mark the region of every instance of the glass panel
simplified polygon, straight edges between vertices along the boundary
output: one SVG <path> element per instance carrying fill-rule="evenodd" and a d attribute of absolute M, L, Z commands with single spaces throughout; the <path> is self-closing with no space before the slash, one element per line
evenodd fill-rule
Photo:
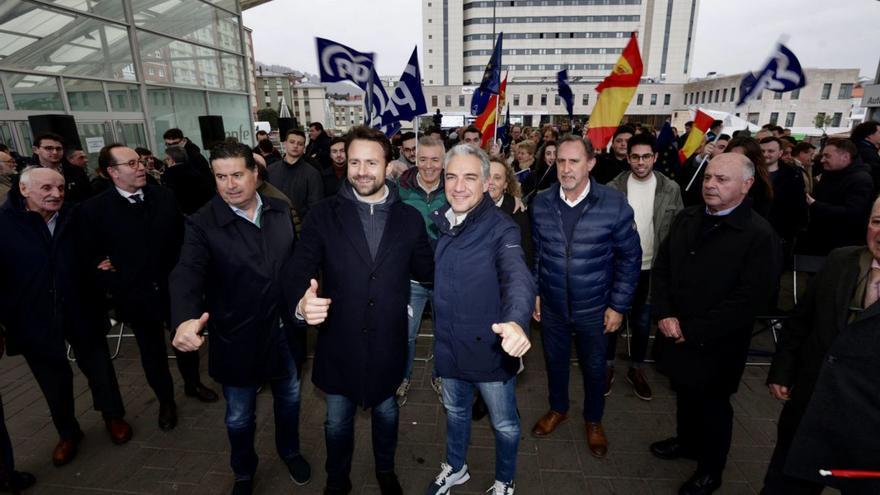
<path fill-rule="evenodd" d="M 60 11 L 42 5 L 26 3 L 21 0 L 5 0 L 0 15 L 0 65 L 56 73 L 62 73 L 66 76 L 87 76 L 126 80 L 136 80 L 126 28 L 105 23 L 96 19 Z"/>
<path fill-rule="evenodd" d="M 87 138 L 102 138 L 105 145 L 113 143 L 113 136 L 111 130 L 110 122 L 82 122 L 77 124 L 80 140 L 86 149 Z M 87 169 L 92 170 L 96 170 L 98 162 L 99 149 L 92 150 L 84 149 L 87 153 L 88 161 Z"/>
<path fill-rule="evenodd" d="M 209 93 L 211 114 L 222 116 L 226 137 L 236 137 L 240 142 L 253 146 L 253 134 L 250 119 L 250 111 L 247 96 L 213 93 Z"/>
<path fill-rule="evenodd" d="M 219 66 L 220 60 L 220 52 L 181 41 L 174 40 L 164 37 L 138 31 L 138 38 L 141 45 L 142 54 L 145 70 L 145 79 L 150 82 L 159 82 L 201 87 L 220 88 Z"/>
<path fill-rule="evenodd" d="M 201 147 L 201 134 L 198 117 L 207 114 L 205 98 L 205 92 L 199 91 L 172 89 L 174 111 L 177 117 L 177 127 L 181 129 L 186 137 Z"/>
<path fill-rule="evenodd" d="M 28 121 L 18 121 L 16 124 L 17 133 L 23 147 L 20 153 L 23 156 L 30 156 L 32 153 L 33 139 L 33 135 L 30 127 Z"/>
<path fill-rule="evenodd" d="M 242 66 L 242 57 L 225 54 L 221 54 L 221 60 L 223 75 L 223 88 L 232 90 L 245 91 L 244 74 Z"/>
<path fill-rule="evenodd" d="M 124 123 L 126 122 L 117 122 L 116 125 L 117 135 L 121 143 L 122 143 L 132 148 L 141 147 L 147 148 L 148 144 L 146 140 L 146 134 L 144 128 L 144 124 L 140 122 Z"/>
<path fill-rule="evenodd" d="M 162 136 L 164 132 L 171 128 L 177 127 L 177 122 L 175 116 L 170 90 L 166 89 L 152 88 L 148 88 L 147 93 L 147 106 L 151 115 L 153 127 L 155 131 L 154 142 L 159 146 L 163 146 Z"/>
<path fill-rule="evenodd" d="M 2 84 L 0 84 L 0 110 L 8 110 L 8 104 L 5 95 L 3 91 Z"/>
<path fill-rule="evenodd" d="M 163 33 L 169 36 L 241 53 L 241 45 L 240 30 L 237 16 L 196 0 L 162 0 L 154 2 L 133 2 L 135 23 L 137 26 Z"/>
<path fill-rule="evenodd" d="M 99 81 L 71 79 L 64 79 L 64 85 L 70 107 L 72 111 L 84 111 L 107 112 L 107 107 L 102 85 Z"/>
<path fill-rule="evenodd" d="M 4 144 L 9 147 L 11 151 L 19 152 L 16 144 L 12 134 L 12 124 L 9 122 L 0 122 L 0 143 Z"/>
<path fill-rule="evenodd" d="M 141 112 L 140 97 L 137 86 L 127 84 L 111 83 L 107 83 L 107 88 L 109 93 L 112 111 L 137 112 Z"/>
<path fill-rule="evenodd" d="M 107 18 L 119 20 L 124 20 L 125 17 L 122 2 L 122 0 L 43 0 L 44 2 L 66 7 L 84 12 L 102 16 Z"/>
<path fill-rule="evenodd" d="M 211 3 L 219 6 L 233 12 L 238 12 L 238 2 L 235 0 L 207 0 Z"/>
<path fill-rule="evenodd" d="M 7 87 L 10 91 L 13 103 L 17 110 L 65 110 L 58 89 L 56 78 L 32 75 L 8 74 L 6 78 L 7 82 Z"/>

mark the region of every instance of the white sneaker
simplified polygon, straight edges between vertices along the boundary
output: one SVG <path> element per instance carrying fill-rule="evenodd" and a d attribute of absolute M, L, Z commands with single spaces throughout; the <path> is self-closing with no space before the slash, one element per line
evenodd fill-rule
<path fill-rule="evenodd" d="M 408 378 L 404 378 L 398 388 L 396 392 L 397 402 L 399 407 L 402 407 L 407 401 L 407 397 L 408 391 L 410 387 L 410 381 Z"/>
<path fill-rule="evenodd" d="M 514 482 L 507 483 L 496 480 L 493 486 L 488 489 L 485 493 L 492 495 L 514 495 Z"/>
<path fill-rule="evenodd" d="M 432 377 L 431 382 L 432 389 L 436 392 L 438 396 L 438 400 L 440 401 L 441 405 L 443 404 L 442 385 L 442 379 L 439 377 Z"/>
<path fill-rule="evenodd" d="M 442 495 L 447 494 L 452 487 L 463 484 L 469 480 L 470 477 L 466 463 L 458 472 L 453 472 L 452 466 L 442 462 L 440 473 L 430 485 L 426 491 L 426 495 Z"/>

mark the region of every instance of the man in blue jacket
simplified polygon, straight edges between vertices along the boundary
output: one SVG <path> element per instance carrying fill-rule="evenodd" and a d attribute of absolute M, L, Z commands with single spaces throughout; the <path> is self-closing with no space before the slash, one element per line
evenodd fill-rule
<path fill-rule="evenodd" d="M 481 149 L 462 143 L 446 154 L 445 191 L 449 205 L 430 214 L 440 233 L 435 252 L 435 273 L 434 302 L 436 372 L 443 381 L 443 402 L 447 412 L 446 462 L 441 465 L 441 472 L 426 490 L 428 495 L 447 494 L 452 487 L 467 482 L 469 475 L 465 458 L 470 434 L 471 410 L 474 388 L 478 389 L 488 408 L 496 438 L 495 482 L 488 492 L 495 495 L 513 495 L 520 425 L 515 398 L 515 377 L 520 365 L 520 357 L 531 347 L 526 332 L 535 295 L 535 287 L 524 257 L 519 229 L 508 214 L 497 208 L 487 192 L 490 165 L 488 157 Z"/>
<path fill-rule="evenodd" d="M 606 457 L 608 443 L 601 424 L 603 414 L 606 373 L 605 357 L 608 341 L 606 334 L 617 331 L 622 324 L 623 316 L 630 308 L 640 276 L 642 255 L 633 212 L 624 195 L 596 182 L 589 174 L 596 162 L 590 141 L 573 135 L 559 140 L 557 155 L 558 184 L 538 194 L 532 206 L 532 224 L 535 265 L 539 296 L 534 313 L 535 319 L 543 322 L 542 332 L 549 387 L 550 410 L 533 427 L 532 434 L 540 438 L 549 435 L 567 418 L 571 339 L 574 334 L 579 364 L 583 374 L 585 393 L 583 409 L 588 445 L 592 455 L 599 458 Z"/>

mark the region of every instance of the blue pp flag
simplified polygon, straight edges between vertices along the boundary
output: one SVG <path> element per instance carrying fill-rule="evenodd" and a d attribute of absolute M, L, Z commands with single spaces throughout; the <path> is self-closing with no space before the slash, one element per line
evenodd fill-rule
<path fill-rule="evenodd" d="M 471 104 L 471 114 L 475 116 L 481 115 L 486 107 L 492 94 L 499 94 L 500 89 L 501 57 L 503 33 L 499 33 L 493 52 L 489 62 L 486 67 L 480 86 L 474 92 Z"/>
<path fill-rule="evenodd" d="M 373 65 L 375 56 L 371 53 L 362 53 L 336 42 L 321 38 L 316 38 L 318 55 L 320 80 L 324 82 L 352 81 L 361 89 L 366 90 L 368 83 L 374 75 Z"/>
<path fill-rule="evenodd" d="M 747 101 L 765 89 L 781 93 L 801 88 L 806 85 L 806 78 L 797 57 L 786 47 L 780 43 L 766 66 L 758 73 L 746 73 L 740 84 L 738 106 L 742 105 Z"/>
<path fill-rule="evenodd" d="M 392 124 L 402 121 L 408 121 L 427 112 L 427 107 L 422 87 L 416 47 L 414 49 L 407 65 L 399 81 L 388 97 L 387 104 L 381 116 L 380 128 L 391 128 Z"/>
<path fill-rule="evenodd" d="M 568 83 L 568 79 L 567 70 L 564 69 L 558 72 L 557 77 L 559 97 L 564 100 L 567 112 L 570 119 L 573 117 L 573 108 L 574 102 L 573 93 Z"/>

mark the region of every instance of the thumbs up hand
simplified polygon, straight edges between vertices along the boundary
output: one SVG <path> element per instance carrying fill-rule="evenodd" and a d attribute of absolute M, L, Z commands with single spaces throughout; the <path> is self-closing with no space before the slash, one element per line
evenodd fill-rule
<path fill-rule="evenodd" d="M 500 336 L 502 340 L 501 344 L 504 351 L 511 356 L 518 358 L 524 355 L 530 349 L 531 345 L 527 336 L 520 326 L 514 322 L 508 322 L 506 323 L 497 323 L 492 325 L 492 331 L 496 334 Z"/>
<path fill-rule="evenodd" d="M 200 318 L 188 320 L 182 323 L 177 327 L 172 344 L 175 348 L 183 352 L 188 352 L 197 351 L 203 344 L 205 340 L 203 333 L 209 318 L 209 313 L 204 312 Z"/>
<path fill-rule="evenodd" d="M 297 305 L 297 311 L 305 320 L 310 325 L 316 325 L 325 321 L 328 315 L 331 299 L 327 298 L 320 298 L 318 295 L 318 284 L 315 279 L 311 279 L 309 288 L 307 289 Z"/>

